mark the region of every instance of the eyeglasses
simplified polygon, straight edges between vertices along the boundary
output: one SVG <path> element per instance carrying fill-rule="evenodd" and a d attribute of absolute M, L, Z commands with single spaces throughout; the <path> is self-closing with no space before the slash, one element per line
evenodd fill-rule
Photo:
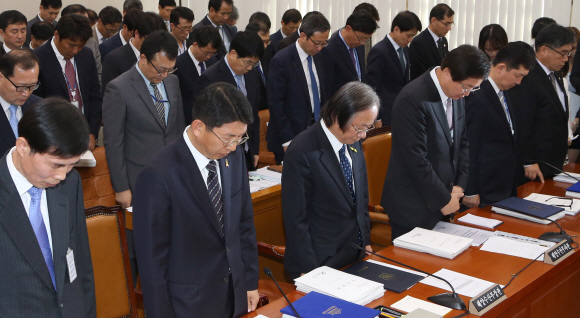
<path fill-rule="evenodd" d="M 368 40 L 368 38 L 364 38 L 364 39 L 359 38 L 355 31 L 353 29 L 353 33 L 359 42 L 359 43 L 363 44 L 367 42 Z"/>
<path fill-rule="evenodd" d="M 178 69 L 176 68 L 168 69 L 160 71 L 160 70 L 156 68 L 154 64 L 148 59 L 148 63 L 150 63 L 156 71 L 160 77 L 166 73 L 167 73 L 168 75 L 173 73 Z"/>
<path fill-rule="evenodd" d="M 561 55 L 563 59 L 565 57 L 570 57 L 572 55 L 572 51 L 565 53 L 563 53 L 549 46 L 547 46 L 548 48 Z"/>
<path fill-rule="evenodd" d="M 259 61 L 255 63 L 253 61 L 249 60 L 243 60 L 243 59 L 239 57 L 237 58 L 242 59 L 242 61 L 247 67 L 251 67 L 252 68 L 257 67 L 259 65 Z"/>
<path fill-rule="evenodd" d="M 436 20 L 438 21 L 448 28 L 450 28 L 456 25 L 455 24 L 454 22 L 444 22 L 438 19 Z"/>
<path fill-rule="evenodd" d="M 18 86 L 14 83 L 3 73 L 1 73 L 16 89 L 17 92 L 25 92 L 28 90 L 34 91 L 35 90 L 40 86 L 40 81 L 39 81 L 34 85 Z"/>
<path fill-rule="evenodd" d="M 316 48 L 323 48 L 327 46 L 328 45 L 328 41 L 321 42 L 317 42 L 319 43 L 313 41 L 309 36 L 306 37 L 314 44 Z"/>
<path fill-rule="evenodd" d="M 466 92 L 472 93 L 479 90 L 480 88 L 480 86 L 478 86 L 471 88 L 466 88 L 460 81 L 460 84 L 463 90 L 463 93 L 468 93 Z"/>
<path fill-rule="evenodd" d="M 111 35 L 115 35 L 119 30 L 114 28 L 107 28 L 105 25 L 106 32 Z"/>
<path fill-rule="evenodd" d="M 246 142 L 249 138 L 247 131 L 242 138 L 238 139 L 233 138 L 233 139 L 228 140 L 224 140 L 217 135 L 212 129 L 208 128 L 206 128 L 210 131 L 223 143 L 224 148 L 228 148 L 235 144 L 236 146 L 239 145 L 244 144 L 242 143 Z"/>
<path fill-rule="evenodd" d="M 352 123 L 351 125 L 355 130 L 357 134 L 360 134 L 365 133 L 365 134 L 370 131 L 376 128 L 373 123 L 369 128 L 365 129 L 360 129 L 355 126 Z"/>
<path fill-rule="evenodd" d="M 193 32 L 194 28 L 192 27 L 186 28 L 182 28 L 178 26 L 174 26 L 178 29 L 185 33 L 188 33 Z"/>
<path fill-rule="evenodd" d="M 570 208 L 568 209 L 572 208 L 573 202 L 573 198 L 561 197 L 551 197 L 545 201 L 546 203 L 551 200 L 553 199 L 564 200 L 569 200 L 570 202 L 570 204 L 569 205 L 557 204 L 550 204 L 553 206 L 557 207 Z"/>
<path fill-rule="evenodd" d="M 208 57 L 210 58 L 217 55 L 217 51 L 213 53 L 209 52 L 204 52 L 200 47 L 199 49 L 200 51 L 204 57 Z"/>

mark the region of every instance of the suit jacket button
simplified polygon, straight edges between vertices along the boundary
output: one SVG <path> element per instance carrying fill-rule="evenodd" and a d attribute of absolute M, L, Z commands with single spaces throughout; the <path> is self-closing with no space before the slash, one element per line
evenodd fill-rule
<path fill-rule="evenodd" d="M 64 306 L 64 304 L 62 303 L 58 306 L 61 308 L 65 307 Z"/>
<path fill-rule="evenodd" d="M 226 252 L 229 252 L 229 249 L 226 245 Z"/>
<path fill-rule="evenodd" d="M 453 187 L 453 183 L 450 183 L 450 186 Z"/>
<path fill-rule="evenodd" d="M 224 277 L 224 282 L 226 282 L 226 284 L 229 280 L 229 278 L 228 277 Z"/>

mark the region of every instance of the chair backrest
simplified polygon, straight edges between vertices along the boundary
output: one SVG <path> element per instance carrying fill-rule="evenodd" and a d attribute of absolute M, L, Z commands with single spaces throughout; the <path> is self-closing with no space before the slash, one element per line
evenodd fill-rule
<path fill-rule="evenodd" d="M 94 273 L 97 314 L 99 318 L 137 317 L 136 303 L 125 233 L 125 227 L 123 217 L 124 210 L 119 206 L 110 207 L 96 206 L 85 211 L 88 234 Z"/>
<path fill-rule="evenodd" d="M 90 168 L 84 167 L 75 168 L 79 172 L 82 181 L 83 193 L 85 208 L 93 207 L 98 205 L 103 206 L 112 206 L 116 205 L 115 194 L 110 179 L 110 175 L 106 159 L 104 147 L 97 147 L 93 150 L 93 154 L 97 163 L 95 167 Z"/>
<path fill-rule="evenodd" d="M 372 133 L 367 134 L 367 138 L 363 141 L 362 146 L 365 157 L 367 168 L 369 199 L 369 205 L 372 206 L 380 205 L 383 188 L 391 153 L 392 141 L 390 127 L 382 127 L 371 131 Z"/>
<path fill-rule="evenodd" d="M 260 140 L 259 151 L 262 152 L 266 152 L 268 151 L 267 147 L 266 136 L 270 114 L 268 109 L 259 111 L 260 125 L 260 134 L 259 132 Z"/>

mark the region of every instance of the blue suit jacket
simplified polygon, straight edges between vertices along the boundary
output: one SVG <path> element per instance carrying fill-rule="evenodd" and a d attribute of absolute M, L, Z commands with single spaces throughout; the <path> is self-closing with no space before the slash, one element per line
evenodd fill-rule
<path fill-rule="evenodd" d="M 104 64 L 105 58 L 108 53 L 117 48 L 123 46 L 123 45 L 120 32 L 119 32 L 113 36 L 109 39 L 105 40 L 104 42 L 99 45 L 99 50 L 101 54 L 101 60 L 102 64 Z"/>
<path fill-rule="evenodd" d="M 329 98 L 341 88 L 345 84 L 352 81 L 358 81 L 358 75 L 349 52 L 344 43 L 337 32 L 329 41 L 329 45 L 320 52 L 324 57 L 325 66 L 324 71 L 326 79 L 326 93 Z M 355 48 L 358 58 L 362 81 L 366 80 L 365 47 L 362 45 Z"/>
<path fill-rule="evenodd" d="M 226 23 L 225 22 L 222 26 L 231 43 L 233 39 L 237 32 L 231 26 Z M 194 24 L 194 29 L 198 29 L 204 26 L 210 26 L 214 25 L 212 23 L 206 15 L 200 22 L 195 25 Z M 223 57 L 228 53 L 222 40 L 222 44 L 221 45 L 218 49 L 216 53 L 216 58 L 219 60 Z M 192 36 L 193 36 L 191 32 L 190 35 L 190 40 Z"/>
<path fill-rule="evenodd" d="M 3 155 L 15 145 L 16 138 L 12 130 L 7 116 L 0 114 L 0 156 Z M 35 95 L 31 95 L 27 101 L 21 107 L 23 114 L 35 104 L 42 99 Z"/>
<path fill-rule="evenodd" d="M 180 90 L 182 95 L 184 115 L 185 117 L 185 124 L 188 125 L 192 123 L 192 108 L 197 96 L 194 93 L 194 89 L 200 77 L 198 73 L 195 65 L 188 52 L 186 52 L 177 58 L 175 66 L 177 70 L 174 74 L 179 78 Z M 212 65 L 218 61 L 213 56 L 205 62 L 206 70 Z"/>

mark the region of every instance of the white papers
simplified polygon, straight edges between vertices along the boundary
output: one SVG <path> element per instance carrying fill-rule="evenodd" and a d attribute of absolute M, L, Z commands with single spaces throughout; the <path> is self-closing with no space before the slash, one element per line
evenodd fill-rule
<path fill-rule="evenodd" d="M 482 217 L 474 215 L 467 213 L 467 214 L 457 220 L 462 222 L 480 226 L 488 228 L 492 228 L 492 229 L 503 223 L 502 221 L 494 219 Z"/>
<path fill-rule="evenodd" d="M 465 250 L 471 245 L 473 239 L 432 231 L 417 227 L 411 231 L 395 239 L 393 243 L 395 246 L 409 249 L 420 252 L 427 253 L 446 258 L 452 259 Z"/>
<path fill-rule="evenodd" d="M 447 280 L 455 289 L 456 293 L 473 298 L 487 289 L 493 287 L 494 283 L 456 272 L 442 268 L 441 270 L 433 274 Z M 448 284 L 436 278 L 430 276 L 420 281 L 420 283 L 440 288 L 451 292 L 451 290 Z"/>
<path fill-rule="evenodd" d="M 429 275 L 420 272 L 409 269 L 402 267 L 397 266 L 370 259 L 366 261 L 369 262 L 379 265 L 387 267 L 396 269 L 398 270 L 407 272 L 424 277 L 426 277 Z"/>
<path fill-rule="evenodd" d="M 563 212 L 559 212 L 550 216 L 546 219 L 542 219 L 535 217 L 526 215 L 522 213 L 517 212 L 493 206 L 491 210 L 496 213 L 505 215 L 533 222 L 547 225 L 547 224 L 551 223 L 549 220 L 555 221 L 567 215 Z"/>
<path fill-rule="evenodd" d="M 390 306 L 396 309 L 404 311 L 409 313 L 419 308 L 423 309 L 436 314 L 440 316 L 443 316 L 450 312 L 452 309 L 445 307 L 432 303 L 425 301 L 409 296 L 405 296 L 404 298 L 393 304 Z"/>
<path fill-rule="evenodd" d="M 480 249 L 481 251 L 485 251 L 503 254 L 542 261 L 543 261 L 544 257 L 543 253 L 551 247 L 555 245 L 556 243 L 510 233 L 500 231 L 496 231 L 493 237 L 490 238 Z"/>
<path fill-rule="evenodd" d="M 461 225 L 445 222 L 439 221 L 433 229 L 435 231 L 473 239 L 472 246 L 479 246 L 492 236 L 494 232 Z"/>
<path fill-rule="evenodd" d="M 575 184 L 576 183 L 580 181 L 570 177 L 563 173 L 560 173 L 553 178 L 554 181 L 558 181 L 563 182 Z M 578 179 L 580 179 L 580 174 L 568 172 L 566 173 Z"/>
<path fill-rule="evenodd" d="M 262 314 L 258 315 L 254 318 L 270 318 L 264 315 L 260 315 Z"/>
<path fill-rule="evenodd" d="M 127 207 L 126 210 L 127 211 L 132 213 L 133 212 L 132 209 L 133 211 L 132 205 L 131 207 Z"/>
<path fill-rule="evenodd" d="M 297 290 L 304 293 L 308 293 L 314 291 L 330 296 L 338 298 L 364 306 L 372 301 L 382 297 L 385 293 L 384 284 L 375 282 L 364 278 L 346 273 L 326 266 L 322 266 L 296 279 L 295 283 Z"/>
<path fill-rule="evenodd" d="M 253 193 L 273 186 L 277 185 L 281 183 L 281 173 L 274 171 L 269 171 L 266 166 L 255 171 L 249 172 L 250 184 L 250 192 Z"/>
<path fill-rule="evenodd" d="M 535 193 L 531 193 L 528 197 L 524 198 L 524 199 L 536 202 L 550 205 L 558 207 L 564 208 L 564 213 L 570 215 L 576 215 L 580 210 L 580 200 L 576 199 L 568 198 L 563 198 L 554 196 Z"/>
<path fill-rule="evenodd" d="M 95 167 L 97 162 L 93 154 L 90 150 L 87 150 L 86 152 L 82 154 L 80 160 L 73 166 L 76 167 Z"/>

